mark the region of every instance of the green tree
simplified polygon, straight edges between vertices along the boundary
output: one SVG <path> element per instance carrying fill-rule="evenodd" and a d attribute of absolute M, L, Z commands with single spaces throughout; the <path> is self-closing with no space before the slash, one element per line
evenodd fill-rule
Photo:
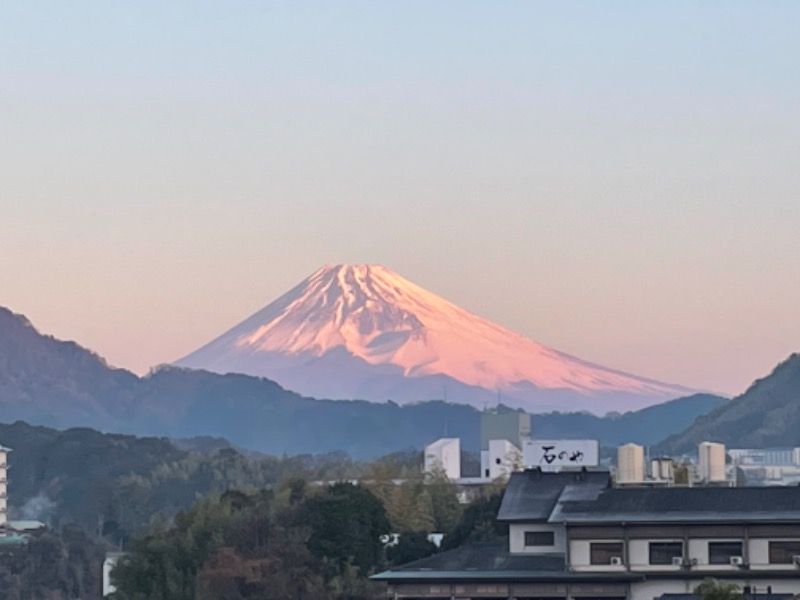
<path fill-rule="evenodd" d="M 737 600 L 741 599 L 742 595 L 738 586 L 734 583 L 730 582 L 726 582 L 711 578 L 707 578 L 695 588 L 694 593 L 702 598 L 702 600 Z"/>
<path fill-rule="evenodd" d="M 426 487 L 431 499 L 434 524 L 434 531 L 446 534 L 451 533 L 459 522 L 463 512 L 462 507 L 458 500 L 458 494 L 456 486 L 448 479 L 443 470 L 439 469 L 428 475 L 426 479 Z"/>
<path fill-rule="evenodd" d="M 309 527 L 312 533 L 307 544 L 312 553 L 319 558 L 326 557 L 332 560 L 341 567 L 351 562 L 360 569 L 361 575 L 366 575 L 383 562 L 383 547 L 380 537 L 390 532 L 390 526 L 383 505 L 369 490 L 364 487 L 347 483 L 337 483 L 327 488 L 322 492 L 306 500 L 300 523 Z"/>
<path fill-rule="evenodd" d="M 429 541 L 426 534 L 422 532 L 413 532 L 401 535 L 398 544 L 387 548 L 387 559 L 392 566 L 400 565 L 424 558 L 436 553 L 437 549 L 436 545 Z"/>
<path fill-rule="evenodd" d="M 460 521 L 451 534 L 446 535 L 442 543 L 442 550 L 449 550 L 468 542 L 493 540 L 508 534 L 508 528 L 506 524 L 498 523 L 496 518 L 502 499 L 502 494 L 497 494 L 480 498 L 467 507 Z"/>

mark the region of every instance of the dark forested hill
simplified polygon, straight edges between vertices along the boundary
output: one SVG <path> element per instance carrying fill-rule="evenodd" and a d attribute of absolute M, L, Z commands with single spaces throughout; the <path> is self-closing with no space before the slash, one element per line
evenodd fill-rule
<path fill-rule="evenodd" d="M 58 427 L 86 427 L 133 434 L 177 437 L 210 436 L 223 437 L 238 446 L 262 452 L 281 454 L 322 453 L 341 449 L 356 458 L 376 457 L 399 449 L 418 448 L 443 435 L 462 438 L 465 450 L 478 450 L 480 412 L 470 406 L 434 401 L 402 406 L 389 402 L 313 400 L 284 389 L 271 380 L 235 374 L 222 375 L 163 366 L 142 378 L 125 370 L 110 368 L 100 357 L 74 343 L 61 341 L 40 334 L 25 318 L 0 307 L 0 423 L 21 420 Z M 633 413 L 600 417 L 587 414 L 549 414 L 534 417 L 533 430 L 538 437 L 597 437 L 605 446 L 630 441 L 648 444 L 686 427 L 697 417 L 724 400 L 700 394 Z"/>
<path fill-rule="evenodd" d="M 655 444 L 663 440 L 664 432 L 676 432 L 686 428 L 697 416 L 705 414 L 727 402 L 725 398 L 709 394 L 697 394 L 625 414 L 611 414 L 601 417 L 585 413 L 554 413 L 536 416 L 534 427 L 537 437 L 544 438 L 578 437 L 600 440 L 603 446 L 614 446 L 630 442 L 646 445 Z"/>
<path fill-rule="evenodd" d="M 669 437 L 660 447 L 668 453 L 686 452 L 694 449 L 698 443 L 705 440 L 722 442 L 740 448 L 757 448 L 800 445 L 800 354 L 794 354 L 777 366 L 770 375 L 757 381 L 744 393 L 698 419 L 683 432 Z"/>

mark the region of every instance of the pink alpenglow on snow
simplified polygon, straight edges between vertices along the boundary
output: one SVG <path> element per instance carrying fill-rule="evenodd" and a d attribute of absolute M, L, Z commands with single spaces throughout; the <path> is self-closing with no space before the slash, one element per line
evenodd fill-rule
<path fill-rule="evenodd" d="M 463 309 L 379 265 L 356 264 L 323 266 L 300 284 L 229 331 L 175 363 L 180 366 L 223 373 L 234 372 L 267 377 L 294 391 L 319 398 L 389 400 L 403 403 L 443 398 L 480 407 L 498 402 L 532 411 L 555 410 L 588 410 L 595 413 L 636 409 L 689 394 L 694 390 L 636 376 L 592 364 L 543 345 Z"/>

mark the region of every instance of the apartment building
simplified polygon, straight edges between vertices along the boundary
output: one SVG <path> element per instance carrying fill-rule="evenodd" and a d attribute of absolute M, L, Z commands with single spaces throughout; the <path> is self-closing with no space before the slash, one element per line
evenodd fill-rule
<path fill-rule="evenodd" d="M 614 488 L 607 472 L 551 473 L 529 470 L 511 475 L 497 518 L 509 525 L 509 540 L 469 545 L 378 574 L 374 579 L 388 583 L 389 598 L 441 598 L 473 600 L 488 598 L 530 599 L 633 600 L 669 599 L 690 593 L 707 577 L 731 581 L 752 594 L 790 595 L 800 592 L 800 488 L 660 487 Z"/>

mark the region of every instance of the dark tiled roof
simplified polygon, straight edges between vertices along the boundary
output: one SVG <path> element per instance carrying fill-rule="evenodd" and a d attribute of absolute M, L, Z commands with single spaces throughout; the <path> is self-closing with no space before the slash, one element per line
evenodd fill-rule
<path fill-rule="evenodd" d="M 404 565 L 392 570 L 403 571 L 435 570 L 440 571 L 516 571 L 521 570 L 565 572 L 565 562 L 563 554 L 546 555 L 510 555 L 508 549 L 508 538 L 496 541 L 467 544 L 449 551 L 444 552 Z"/>
<path fill-rule="evenodd" d="M 457 548 L 397 567 L 372 577 L 374 580 L 392 582 L 423 580 L 449 581 L 468 580 L 482 580 L 503 581 L 507 580 L 542 581 L 629 581 L 642 579 L 641 575 L 626 573 L 579 573 L 568 571 L 565 566 L 564 554 L 513 555 L 508 552 L 508 539 L 467 544 Z"/>
<path fill-rule="evenodd" d="M 507 485 L 497 519 L 501 521 L 544 521 L 548 520 L 563 494 L 571 500 L 590 499 L 597 496 L 597 492 L 610 486 L 609 472 L 578 472 L 544 473 L 537 469 L 522 472 L 512 473 Z"/>
<path fill-rule="evenodd" d="M 588 501 L 566 502 L 560 505 L 559 521 L 573 522 L 606 521 L 647 521 L 693 520 L 712 521 L 741 520 L 783 520 L 800 518 L 800 487 L 766 487 L 739 488 L 697 487 L 693 488 L 620 488 L 604 490 L 596 499 Z"/>

